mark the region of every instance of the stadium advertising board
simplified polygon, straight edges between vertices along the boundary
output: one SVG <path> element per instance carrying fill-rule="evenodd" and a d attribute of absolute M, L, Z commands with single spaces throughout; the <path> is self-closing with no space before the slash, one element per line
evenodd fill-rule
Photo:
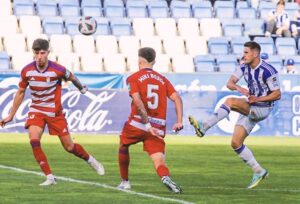
<path fill-rule="evenodd" d="M 86 133 L 113 133 L 118 134 L 122 128 L 129 114 L 130 106 L 130 99 L 127 91 L 113 90 L 93 90 L 84 95 L 80 94 L 77 90 L 71 90 L 63 89 L 62 100 L 65 113 L 69 126 L 71 132 Z M 279 135 L 296 136 L 300 136 L 300 94 L 297 92 L 284 92 L 281 101 L 276 104 L 272 113 L 268 119 L 263 121 L 256 126 L 253 131 L 253 135 L 263 135 L 274 136 Z M 220 91 L 221 92 L 209 91 L 199 91 L 195 92 L 181 92 L 184 105 L 184 128 L 180 134 L 185 135 L 193 135 L 194 131 L 188 122 L 187 118 L 189 114 L 204 118 L 213 113 L 216 108 L 228 97 L 233 95 L 237 97 L 234 92 Z M 27 116 L 28 108 L 31 102 L 29 90 L 27 93 L 13 121 L 7 125 L 4 129 L 0 128 L 0 132 L 26 132 L 24 125 Z M 231 112 L 228 118 L 223 120 L 216 126 L 207 132 L 208 135 L 231 135 L 238 116 L 236 112 Z M 2 88 L 0 91 L 0 114 L 1 118 L 6 117 L 9 112 L 13 102 L 13 97 L 17 90 L 16 88 Z M 176 120 L 171 102 L 168 107 L 168 119 L 167 121 L 168 133 L 171 133 L 172 122 Z"/>

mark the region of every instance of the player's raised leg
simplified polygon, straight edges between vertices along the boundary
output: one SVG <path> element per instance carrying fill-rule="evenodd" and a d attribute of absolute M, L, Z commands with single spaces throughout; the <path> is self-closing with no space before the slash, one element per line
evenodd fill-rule
<path fill-rule="evenodd" d="M 213 126 L 218 122 L 226 117 L 227 117 L 230 112 L 230 108 L 228 105 L 224 104 L 222 104 L 219 109 L 216 110 L 216 112 L 205 120 L 201 120 L 197 121 L 193 116 L 189 116 L 189 120 L 191 125 L 195 128 L 196 134 L 197 136 L 202 137 L 203 137 L 206 131 Z"/>
<path fill-rule="evenodd" d="M 227 98 L 225 102 L 215 111 L 215 113 L 210 116 L 205 120 L 198 120 L 194 117 L 193 116 L 189 116 L 189 120 L 191 125 L 195 128 L 196 134 L 197 136 L 202 137 L 203 137 L 207 130 L 214 126 L 216 124 L 220 121 L 228 116 L 231 110 L 237 111 L 238 112 L 242 114 L 248 115 L 250 107 L 246 100 L 242 98 Z"/>
<path fill-rule="evenodd" d="M 260 165 L 256 160 L 251 150 L 244 144 L 243 144 L 245 139 L 248 135 L 248 134 L 244 127 L 236 124 L 235 128 L 231 143 L 231 145 L 234 150 L 243 161 L 251 168 L 253 172 L 253 176 L 252 180 L 248 186 L 248 188 L 253 188 L 259 184 L 259 182 L 263 180 L 268 175 L 268 171 L 260 166 Z M 247 118 L 246 116 L 242 116 L 242 118 Z"/>
<path fill-rule="evenodd" d="M 47 186 L 56 184 L 55 178 L 52 174 L 50 167 L 48 163 L 47 158 L 42 149 L 40 141 L 41 138 L 43 133 L 43 128 L 37 126 L 33 126 L 33 125 L 29 127 L 29 133 L 30 143 L 32 148 L 33 154 L 38 164 L 43 172 L 47 178 L 44 182 L 39 185 L 43 186 Z"/>
<path fill-rule="evenodd" d="M 117 188 L 125 190 L 129 190 L 131 189 L 131 185 L 130 185 L 128 173 L 129 169 L 130 158 L 129 151 L 129 146 L 120 144 L 119 149 L 118 157 L 119 163 L 120 175 L 122 180 L 120 184 L 119 184 Z"/>
<path fill-rule="evenodd" d="M 164 153 L 160 152 L 156 152 L 158 153 L 151 154 L 150 156 L 153 162 L 155 168 L 158 175 L 161 179 L 162 182 L 168 189 L 174 193 L 181 193 L 182 191 L 182 190 L 179 185 L 176 184 L 170 177 L 169 169 L 168 168 L 165 163 L 165 157 Z"/>
<path fill-rule="evenodd" d="M 105 171 L 103 165 L 95 159 L 92 155 L 88 154 L 84 148 L 79 144 L 77 143 L 73 143 L 72 139 L 71 139 L 70 135 L 65 135 L 59 137 L 62 144 L 65 150 L 84 160 L 100 175 L 104 175 L 105 173 Z"/>

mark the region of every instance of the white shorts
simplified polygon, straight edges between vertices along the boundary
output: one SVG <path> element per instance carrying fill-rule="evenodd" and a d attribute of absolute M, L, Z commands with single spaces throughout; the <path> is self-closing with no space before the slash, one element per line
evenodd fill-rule
<path fill-rule="evenodd" d="M 248 134 L 248 136 L 254 127 L 258 122 L 263 120 L 266 119 L 271 112 L 273 108 L 274 107 L 266 107 L 254 106 L 250 106 L 250 111 L 249 115 L 246 116 L 241 114 L 240 115 L 237 121 L 236 125 L 240 125 L 240 126 L 244 127 Z"/>

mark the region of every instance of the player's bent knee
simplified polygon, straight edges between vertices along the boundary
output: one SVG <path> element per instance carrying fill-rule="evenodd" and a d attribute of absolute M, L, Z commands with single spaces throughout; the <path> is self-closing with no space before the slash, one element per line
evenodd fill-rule
<path fill-rule="evenodd" d="M 238 141 L 234 140 L 232 140 L 231 143 L 231 147 L 234 149 L 240 148 L 239 147 L 243 144 Z"/>
<path fill-rule="evenodd" d="M 73 153 L 73 151 L 74 145 L 67 145 L 69 146 L 64 146 L 64 148 L 67 152 L 72 153 Z"/>

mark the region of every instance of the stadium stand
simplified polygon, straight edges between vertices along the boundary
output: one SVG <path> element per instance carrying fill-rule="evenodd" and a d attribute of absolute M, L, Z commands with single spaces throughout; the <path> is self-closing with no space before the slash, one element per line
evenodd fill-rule
<path fill-rule="evenodd" d="M 5 52 L 1 51 L 3 52 L 0 52 L 0 70 L 2 71 L 9 70 L 10 68 L 10 59 L 9 55 Z"/>
<path fill-rule="evenodd" d="M 214 72 L 215 70 L 215 60 L 213 55 L 209 54 L 207 55 L 198 55 L 194 57 L 194 61 L 196 72 L 206 72 L 206 71 L 210 72 Z"/>
<path fill-rule="evenodd" d="M 13 3 L 14 14 L 17 16 L 28 15 L 35 15 L 35 13 L 34 2 L 31 0 L 14 0 Z"/>
<path fill-rule="evenodd" d="M 149 17 L 154 18 L 152 19 L 161 18 L 165 18 L 169 17 L 169 8 L 166 1 L 149 1 L 148 4 L 149 13 Z"/>
<path fill-rule="evenodd" d="M 116 54 L 118 53 L 118 49 L 117 38 L 115 36 L 111 35 L 98 35 L 96 38 L 96 45 L 97 51 L 98 53 L 103 55 L 108 54 L 106 55 L 112 54 Z"/>
<path fill-rule="evenodd" d="M 103 16 L 102 9 L 101 1 L 97 0 L 82 0 L 81 2 L 81 6 L 82 16 L 88 16 L 99 17 Z"/>
<path fill-rule="evenodd" d="M 251 7 L 249 1 L 224 1 L 218 0 L 214 2 L 203 0 L 182 1 L 178 0 L 167 1 L 163 0 L 83 0 L 0 0 L 0 26 L 6 28 L 0 30 L 0 49 L 9 55 L 10 63 L 9 67 L 18 68 L 21 63 L 16 58 L 16 54 L 30 52 L 33 40 L 38 37 L 49 39 L 53 58 L 61 61 L 65 60 L 72 70 L 81 71 L 88 70 L 93 72 L 110 71 L 123 73 L 123 72 L 136 70 L 137 66 L 132 64 L 136 61 L 136 50 L 142 46 L 151 46 L 162 56 L 159 62 L 163 67 L 162 72 L 181 71 L 178 65 L 176 56 L 190 64 L 191 60 L 185 60 L 191 57 L 194 68 L 185 71 L 222 71 L 227 70 L 218 59 L 215 64 L 213 55 L 222 56 L 228 55 L 238 57 L 242 55 L 244 42 L 253 39 L 261 44 L 262 51 L 268 53 L 274 60 L 276 67 L 283 67 L 280 61 L 288 56 L 298 56 L 300 43 L 293 38 L 263 38 L 265 31 L 265 19 L 269 11 L 275 8 L 275 3 L 261 0 L 257 8 Z M 92 36 L 82 36 L 78 30 L 78 23 L 80 16 L 95 16 L 98 29 Z M 86 56 L 82 58 L 86 53 L 95 54 L 101 57 L 101 65 L 97 64 L 98 68 L 89 70 L 86 61 Z M 291 20 L 299 8 L 299 4 L 292 2 L 286 2 L 285 10 L 289 13 Z M 117 56 L 123 62 L 118 65 L 120 70 L 110 68 L 111 64 L 108 60 L 113 59 L 107 55 Z M 208 61 L 200 60 L 199 56 L 209 56 Z"/>

